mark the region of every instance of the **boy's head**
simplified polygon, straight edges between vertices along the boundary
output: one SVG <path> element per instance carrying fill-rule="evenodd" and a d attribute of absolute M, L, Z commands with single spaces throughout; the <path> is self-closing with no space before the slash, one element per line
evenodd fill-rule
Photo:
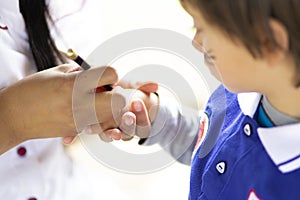
<path fill-rule="evenodd" d="M 294 68 L 293 82 L 296 86 L 300 87 L 300 15 L 298 10 L 300 7 L 300 0 L 181 0 L 181 3 L 186 10 L 192 15 L 195 22 L 195 13 L 197 12 L 201 13 L 201 17 L 210 25 L 215 27 L 229 37 L 232 41 L 237 42 L 244 46 L 249 53 L 257 60 L 266 56 L 266 51 L 280 51 L 290 55 L 294 62 L 295 70 Z M 203 43 L 206 41 L 200 41 L 202 47 L 207 48 Z M 195 25 L 198 30 L 199 28 L 196 23 Z"/>

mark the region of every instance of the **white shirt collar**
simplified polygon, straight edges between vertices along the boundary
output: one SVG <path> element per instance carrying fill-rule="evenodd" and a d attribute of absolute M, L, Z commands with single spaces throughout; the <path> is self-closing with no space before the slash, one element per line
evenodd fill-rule
<path fill-rule="evenodd" d="M 268 128 L 258 128 L 257 132 L 260 139 L 262 143 L 268 154 L 274 163 L 282 173 L 286 173 L 300 168 L 300 123 L 289 125 Z M 242 93 L 238 95 L 238 101 L 241 109 L 244 114 L 253 117 L 257 108 L 261 95 L 257 93 Z"/>

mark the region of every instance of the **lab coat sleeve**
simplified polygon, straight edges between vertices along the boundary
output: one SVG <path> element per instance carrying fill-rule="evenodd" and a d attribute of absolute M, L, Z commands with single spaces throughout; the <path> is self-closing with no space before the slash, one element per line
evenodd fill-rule
<path fill-rule="evenodd" d="M 152 126 L 151 132 L 149 136 L 143 144 L 144 145 L 152 145 L 157 143 L 173 157 L 178 161 L 184 164 L 189 165 L 191 162 L 192 153 L 197 140 L 197 135 L 199 127 L 199 111 L 183 106 L 179 105 L 176 100 L 160 97 L 160 103 L 157 116 Z"/>

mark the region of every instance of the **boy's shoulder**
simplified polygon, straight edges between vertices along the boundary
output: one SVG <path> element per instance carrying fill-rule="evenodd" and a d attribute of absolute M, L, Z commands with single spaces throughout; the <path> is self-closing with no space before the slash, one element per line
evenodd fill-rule
<path fill-rule="evenodd" d="M 242 93 L 238 93 L 236 94 L 229 91 L 222 85 L 220 85 L 211 95 L 206 105 L 206 113 L 209 114 L 211 113 L 211 110 L 223 110 L 225 109 L 227 113 L 232 111 L 233 112 L 237 112 L 237 111 L 241 112 L 245 115 L 252 117 L 253 117 L 256 111 L 256 110 L 261 98 L 261 94 L 259 93 L 252 92 Z"/>

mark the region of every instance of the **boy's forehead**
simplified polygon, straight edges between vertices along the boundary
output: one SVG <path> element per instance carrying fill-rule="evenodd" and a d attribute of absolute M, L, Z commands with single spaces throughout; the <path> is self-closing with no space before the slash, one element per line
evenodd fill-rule
<path fill-rule="evenodd" d="M 182 6 L 186 11 L 187 12 L 192 16 L 194 16 L 195 11 L 193 11 L 197 8 L 188 1 L 186 1 L 182 0 L 181 3 Z"/>
<path fill-rule="evenodd" d="M 199 9 L 195 6 L 189 3 L 187 3 L 184 7 L 184 8 L 188 14 L 192 17 L 193 17 L 194 23 L 194 25 L 200 25 L 198 26 L 205 24 L 205 20 L 202 14 L 201 15 L 201 10 Z"/>

